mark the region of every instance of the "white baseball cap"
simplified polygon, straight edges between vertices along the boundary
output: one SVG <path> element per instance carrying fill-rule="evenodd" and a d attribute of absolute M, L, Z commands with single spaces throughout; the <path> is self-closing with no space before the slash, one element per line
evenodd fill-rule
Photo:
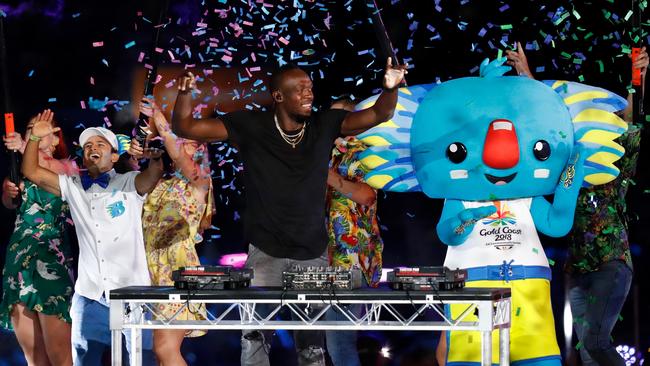
<path fill-rule="evenodd" d="M 89 138 L 93 136 L 98 136 L 102 137 L 108 141 L 114 150 L 118 151 L 119 147 L 118 140 L 115 134 L 111 131 L 105 128 L 101 127 L 91 127 L 84 130 L 81 134 L 79 138 L 79 143 L 82 148 Z"/>

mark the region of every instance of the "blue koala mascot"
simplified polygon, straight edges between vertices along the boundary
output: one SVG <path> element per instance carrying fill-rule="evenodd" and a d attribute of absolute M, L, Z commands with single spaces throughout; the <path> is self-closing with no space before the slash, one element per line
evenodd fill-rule
<path fill-rule="evenodd" d="M 486 60 L 481 64 L 479 77 L 465 77 L 438 84 L 419 85 L 400 89 L 396 113 L 392 119 L 361 134 L 358 138 L 371 147 L 360 156 L 362 162 L 370 171 L 366 176 L 367 182 L 375 188 L 398 192 L 423 191 L 428 197 L 445 199 L 443 211 L 437 226 L 438 236 L 448 247 L 444 265 L 450 268 L 462 268 L 468 271 L 467 287 L 506 287 L 511 289 L 510 361 L 514 365 L 561 365 L 560 352 L 556 340 L 550 296 L 551 270 L 537 232 L 556 237 L 565 236 L 572 227 L 577 197 L 581 186 L 604 184 L 616 178 L 619 170 L 612 164 L 623 156 L 625 150 L 613 141 L 627 130 L 627 124 L 613 113 L 626 107 L 626 100 L 604 89 L 566 81 L 537 81 L 524 77 L 503 75 L 511 68 L 503 65 L 505 58 L 490 62 Z M 447 365 L 477 365 L 481 364 L 480 333 L 467 331 L 447 332 Z M 459 304 L 447 307 L 448 315 L 456 319 L 467 306 Z M 495 331 L 494 338 L 493 363 L 498 363 L 498 335 Z M 377 99 L 373 97 L 359 104 L 365 109 Z"/>

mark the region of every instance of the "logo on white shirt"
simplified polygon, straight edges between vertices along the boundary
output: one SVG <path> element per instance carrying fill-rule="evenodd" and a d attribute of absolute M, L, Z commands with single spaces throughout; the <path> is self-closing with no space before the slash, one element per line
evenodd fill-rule
<path fill-rule="evenodd" d="M 107 211 L 111 217 L 111 218 L 115 218 L 121 216 L 125 211 L 125 207 L 123 201 L 117 201 L 106 206 Z"/>

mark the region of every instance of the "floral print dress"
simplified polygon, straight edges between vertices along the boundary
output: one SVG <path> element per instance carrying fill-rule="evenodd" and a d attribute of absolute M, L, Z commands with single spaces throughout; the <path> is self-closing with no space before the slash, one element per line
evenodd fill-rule
<path fill-rule="evenodd" d="M 383 246 L 376 214 L 377 206 L 376 200 L 371 206 L 362 206 L 329 186 L 327 196 L 328 219 L 327 224 L 329 240 L 328 245 L 328 251 L 330 266 L 341 266 L 345 268 L 357 267 L 361 269 L 368 284 L 373 287 L 378 286 L 382 272 L 382 254 Z M 363 182 L 366 172 L 358 159 L 358 155 L 367 148 L 362 142 L 354 138 L 338 139 L 332 154 L 331 165 L 344 179 L 354 182 Z"/>
<path fill-rule="evenodd" d="M 44 314 L 56 316 L 67 323 L 71 322 L 69 313 L 74 284 L 70 243 L 67 239 L 67 230 L 72 222 L 69 218 L 68 206 L 58 197 L 40 188 L 30 181 L 24 180 L 25 188 L 22 195 L 22 203 L 18 210 L 14 231 L 9 240 L 3 272 L 3 292 L 0 307 L 0 324 L 7 329 L 12 329 L 11 313 L 15 304 L 21 303 L 30 310 Z"/>
<path fill-rule="evenodd" d="M 159 286 L 173 286 L 172 272 L 180 267 L 201 265 L 194 245 L 203 240 L 200 231 L 202 222 L 210 222 L 213 208 L 212 188 L 211 184 L 207 194 L 206 203 L 199 203 L 194 194 L 188 179 L 178 173 L 172 178 L 160 181 L 146 199 L 143 210 L 143 232 L 149 271 L 151 276 L 152 285 Z M 189 306 L 176 316 L 176 320 L 205 320 L 205 306 L 196 304 Z M 156 310 L 159 318 L 172 318 L 184 304 L 158 304 Z M 186 336 L 191 337 L 203 335 L 206 331 L 191 331 Z"/>

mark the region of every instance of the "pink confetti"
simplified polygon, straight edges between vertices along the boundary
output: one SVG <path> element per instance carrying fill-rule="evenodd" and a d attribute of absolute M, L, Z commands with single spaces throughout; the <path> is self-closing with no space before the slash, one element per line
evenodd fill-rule
<path fill-rule="evenodd" d="M 82 109 L 86 109 L 86 106 L 84 101 L 82 100 L 81 99 L 80 104 Z"/>
<path fill-rule="evenodd" d="M 232 61 L 232 57 L 227 55 L 223 55 L 223 57 L 221 58 L 224 62 L 228 63 Z"/>
<path fill-rule="evenodd" d="M 142 62 L 144 58 L 145 55 L 144 52 L 140 52 L 138 58 L 138 62 Z"/>
<path fill-rule="evenodd" d="M 104 118 L 104 121 L 107 127 L 108 125 L 109 129 L 112 125 L 109 118 L 106 115 Z"/>
<path fill-rule="evenodd" d="M 98 41 L 100 42 L 94 42 L 92 43 L 93 47 L 102 47 L 104 45 L 103 41 Z"/>
<path fill-rule="evenodd" d="M 156 47 L 155 50 L 155 52 L 159 53 L 163 53 L 164 49 L 162 48 Z"/>
<path fill-rule="evenodd" d="M 90 77 L 90 83 L 91 85 L 95 85 L 94 78 L 92 77 Z"/>

